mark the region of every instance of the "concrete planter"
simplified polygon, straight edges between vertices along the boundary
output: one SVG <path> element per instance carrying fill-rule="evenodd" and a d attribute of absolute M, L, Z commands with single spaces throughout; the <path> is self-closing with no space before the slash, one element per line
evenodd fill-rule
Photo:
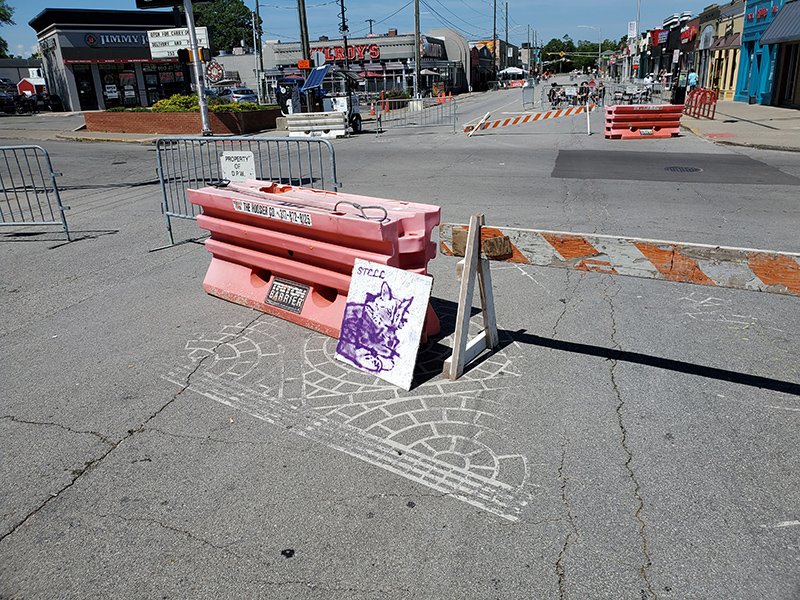
<path fill-rule="evenodd" d="M 110 112 L 98 111 L 84 113 L 87 131 L 94 132 L 135 133 L 179 135 L 198 135 L 202 132 L 201 113 Z M 209 123 L 214 135 L 238 135 L 257 132 L 275 128 L 276 118 L 282 115 L 279 108 L 244 112 L 209 113 Z"/>

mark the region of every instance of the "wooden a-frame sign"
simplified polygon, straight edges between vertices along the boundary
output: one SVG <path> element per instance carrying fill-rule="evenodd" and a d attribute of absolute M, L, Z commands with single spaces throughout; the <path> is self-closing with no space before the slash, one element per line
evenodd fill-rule
<path fill-rule="evenodd" d="M 465 366 L 485 350 L 495 348 L 500 344 L 496 323 L 489 260 L 481 256 L 481 227 L 485 224 L 483 213 L 471 217 L 465 248 L 457 313 L 452 356 L 444 362 L 443 375 L 454 381 L 463 374 Z M 479 287 L 484 328 L 478 336 L 468 341 L 470 317 L 476 279 Z"/>

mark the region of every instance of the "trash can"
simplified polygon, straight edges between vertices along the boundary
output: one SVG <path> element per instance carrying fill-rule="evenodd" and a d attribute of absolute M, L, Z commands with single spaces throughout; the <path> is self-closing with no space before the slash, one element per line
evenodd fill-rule
<path fill-rule="evenodd" d="M 671 99 L 671 104 L 684 104 L 686 97 L 686 86 L 681 86 L 676 83 L 672 88 Z"/>

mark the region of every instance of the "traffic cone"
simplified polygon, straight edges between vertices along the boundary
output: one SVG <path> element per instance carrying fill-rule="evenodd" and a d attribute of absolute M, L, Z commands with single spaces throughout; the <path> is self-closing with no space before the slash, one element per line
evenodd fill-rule
<path fill-rule="evenodd" d="M 371 104 L 370 114 L 369 112 L 369 114 L 374 116 L 376 114 L 375 111 L 374 104 L 374 100 Z"/>

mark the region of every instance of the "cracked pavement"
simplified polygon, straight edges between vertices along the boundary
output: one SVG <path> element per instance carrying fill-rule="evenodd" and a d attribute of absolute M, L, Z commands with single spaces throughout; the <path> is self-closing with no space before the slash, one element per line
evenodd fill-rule
<path fill-rule="evenodd" d="M 166 242 L 158 185 L 151 184 L 156 153 L 142 145 L 47 142 L 54 168 L 62 172 L 69 221 L 78 241 L 65 245 L 56 233 L 0 233 L 4 270 L 0 279 L 3 398 L 0 413 L 0 559 L 0 598 L 215 598 L 389 599 L 498 598 L 665 600 L 691 598 L 797 598 L 800 594 L 800 424 L 799 301 L 795 298 L 503 263 L 491 264 L 501 349 L 479 360 L 455 383 L 439 376 L 448 338 L 430 340 L 419 356 L 416 385 L 407 393 L 334 361 L 331 339 L 203 293 L 202 282 L 210 257 L 201 244 L 188 243 L 150 253 Z M 544 121 L 531 130 L 469 138 L 442 132 L 392 132 L 336 141 L 337 169 L 348 193 L 441 204 L 444 222 L 462 223 L 482 211 L 489 225 L 603 233 L 799 251 L 797 187 L 550 177 L 560 149 L 636 150 L 724 156 L 735 152 L 692 137 L 618 144 L 585 134 L 585 121 Z M 431 264 L 434 304 L 446 334 L 452 330 L 458 287 L 454 260 L 440 255 Z M 736 150 L 800 180 L 800 155 Z M 477 95 L 458 109 L 465 118 L 491 110 Z M 178 222 L 176 239 L 197 236 L 193 222 Z M 501 106 L 514 99 L 499 92 L 486 97 Z M 87 186 L 85 164 L 107 165 L 92 174 Z"/>

